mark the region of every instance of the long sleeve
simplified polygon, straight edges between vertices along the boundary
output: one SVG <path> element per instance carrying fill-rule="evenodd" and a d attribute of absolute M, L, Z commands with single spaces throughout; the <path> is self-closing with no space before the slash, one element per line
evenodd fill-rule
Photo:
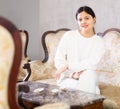
<path fill-rule="evenodd" d="M 67 34 L 64 34 L 62 38 L 63 39 L 61 39 L 56 52 L 54 61 L 55 63 L 55 67 L 58 69 L 65 66 L 67 64 L 66 55 L 66 40 L 65 35 Z"/>

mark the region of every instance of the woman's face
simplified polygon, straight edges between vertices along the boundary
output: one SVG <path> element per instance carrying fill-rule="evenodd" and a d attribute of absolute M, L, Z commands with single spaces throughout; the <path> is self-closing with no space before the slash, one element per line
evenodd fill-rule
<path fill-rule="evenodd" d="M 82 12 L 77 15 L 77 19 L 80 31 L 86 32 L 91 31 L 93 31 L 94 23 L 96 22 L 96 18 L 94 18 L 89 14 L 84 11 Z"/>

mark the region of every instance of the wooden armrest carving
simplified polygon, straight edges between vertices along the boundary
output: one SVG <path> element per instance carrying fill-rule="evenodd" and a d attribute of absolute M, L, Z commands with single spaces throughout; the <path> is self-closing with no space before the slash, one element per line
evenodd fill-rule
<path fill-rule="evenodd" d="M 27 31 L 25 30 L 19 30 L 22 41 L 22 46 L 23 50 L 22 51 L 22 59 L 20 68 L 18 78 L 18 82 L 25 81 L 27 81 L 29 78 L 31 74 L 31 70 L 29 62 L 31 61 L 27 54 L 27 49 L 29 40 L 29 36 Z"/>

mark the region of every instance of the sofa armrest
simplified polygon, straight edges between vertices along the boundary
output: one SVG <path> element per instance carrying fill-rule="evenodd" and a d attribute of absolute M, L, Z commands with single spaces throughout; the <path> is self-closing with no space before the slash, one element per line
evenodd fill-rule
<path fill-rule="evenodd" d="M 43 62 L 39 60 L 35 60 L 30 62 L 29 61 L 31 68 L 31 75 L 29 79 L 30 80 L 35 81 L 36 80 L 47 79 L 54 78 L 54 74 L 56 70 L 55 67 L 50 64 L 46 62 L 47 63 L 43 63 Z"/>

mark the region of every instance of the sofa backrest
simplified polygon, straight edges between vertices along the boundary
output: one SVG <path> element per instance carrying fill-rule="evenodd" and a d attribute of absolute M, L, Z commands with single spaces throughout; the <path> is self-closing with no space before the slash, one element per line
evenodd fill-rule
<path fill-rule="evenodd" d="M 105 53 L 103 57 L 98 65 L 97 71 L 101 72 L 100 76 L 101 75 L 100 81 L 103 82 L 115 85 L 119 85 L 120 87 L 120 29 L 114 28 L 113 28 L 106 30 L 103 34 L 103 40 L 105 41 L 105 45 L 106 49 Z"/>
<path fill-rule="evenodd" d="M 45 54 L 45 58 L 44 58 L 43 62 L 46 62 L 53 65 L 54 63 L 54 59 L 57 48 L 58 45 L 60 40 L 65 32 L 71 30 L 66 28 L 62 28 L 60 29 L 59 29 L 55 31 L 48 31 L 43 34 L 42 39 L 42 43 Z"/>

